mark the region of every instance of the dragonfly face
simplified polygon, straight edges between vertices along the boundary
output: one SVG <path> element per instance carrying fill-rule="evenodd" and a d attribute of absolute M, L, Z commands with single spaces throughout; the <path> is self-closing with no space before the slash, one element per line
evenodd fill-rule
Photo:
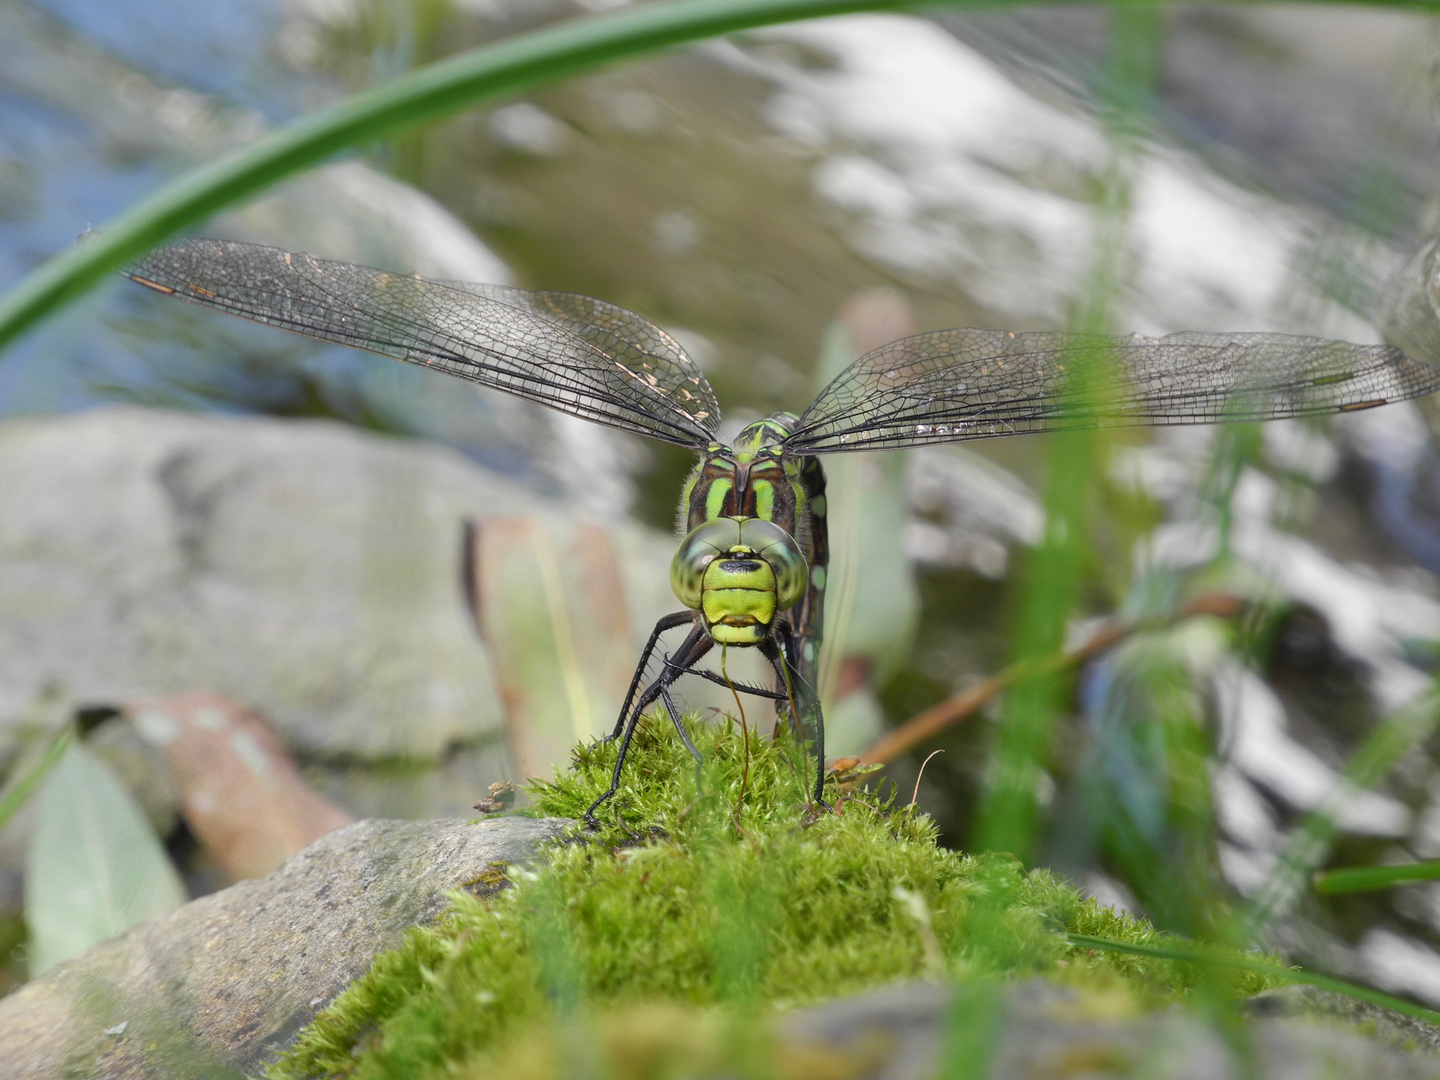
<path fill-rule="evenodd" d="M 671 564 L 671 584 L 676 595 L 687 608 L 700 611 L 710 638 L 722 645 L 754 646 L 769 638 L 777 613 L 791 608 L 803 598 L 808 584 L 808 567 L 804 556 L 792 535 L 776 523 L 758 517 L 726 516 L 698 524 L 683 540 Z"/>
<path fill-rule="evenodd" d="M 686 671 L 716 679 L 695 666 L 716 643 L 756 646 L 776 670 L 777 688 L 735 687 L 783 703 L 798 730 L 803 715 L 813 733 L 817 801 L 823 788 L 823 725 L 813 689 L 828 552 L 822 455 L 1059 430 L 1267 420 L 1370 408 L 1440 390 L 1440 366 L 1406 356 L 1398 348 L 1268 333 L 1176 333 L 1162 338 L 1090 336 L 961 328 L 915 335 L 872 350 L 836 376 L 801 414 L 780 413 L 748 426 L 729 448 L 716 441 L 720 407 L 704 374 L 671 336 L 641 316 L 587 296 L 409 277 L 249 244 L 195 238 L 157 249 L 123 272 L 150 289 L 300 334 L 377 353 L 516 395 L 577 417 L 689 448 L 702 456 L 684 489 L 680 513 L 685 538 L 672 566 L 672 584 L 688 609 L 660 620 L 646 645 L 612 736 L 623 736 L 611 787 L 585 815 L 616 793 L 635 723 L 652 702 L 663 701 L 693 754 L 668 688 Z M 690 631 L 652 682 L 641 684 L 663 634 L 685 626 Z"/>

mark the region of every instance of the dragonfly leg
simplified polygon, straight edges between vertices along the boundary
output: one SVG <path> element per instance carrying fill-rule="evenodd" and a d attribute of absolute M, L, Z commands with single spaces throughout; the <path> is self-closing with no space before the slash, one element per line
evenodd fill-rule
<path fill-rule="evenodd" d="M 816 761 L 816 778 L 813 793 L 814 801 L 827 809 L 833 809 L 823 798 L 825 771 L 823 711 L 817 694 L 807 681 L 801 677 L 793 655 L 794 639 L 787 624 L 782 622 L 776 626 L 776 638 L 762 642 L 759 649 L 776 671 L 779 688 L 787 692 L 781 695 L 786 701 L 799 744 L 803 747 L 804 733 L 801 718 L 802 713 L 812 716 L 814 733 L 812 747 Z"/>
<path fill-rule="evenodd" d="M 647 706 L 652 703 L 659 694 L 658 686 L 652 685 L 637 701 L 628 719 L 622 713 L 623 731 L 619 752 L 612 776 L 612 781 L 608 789 L 594 801 L 584 814 L 584 819 L 591 828 L 599 828 L 599 823 L 593 816 L 596 809 L 616 793 L 631 740 L 640 717 Z"/>
<path fill-rule="evenodd" d="M 607 739 L 612 740 L 620 735 L 651 657 L 662 635 L 672 629 L 690 622 L 694 622 L 700 617 L 698 612 L 687 610 L 662 617 L 655 626 L 642 654 L 627 692 L 614 729 Z"/>
<path fill-rule="evenodd" d="M 655 684 L 682 741 L 698 764 L 703 759 L 681 722 L 681 715 L 675 704 L 669 691 L 670 686 L 683 674 L 688 672 L 694 674 L 693 667 L 713 646 L 713 641 L 698 624 L 693 632 L 688 636 L 675 657 L 667 657 L 665 664 L 665 670 Z"/>
<path fill-rule="evenodd" d="M 681 722 L 679 713 L 667 686 L 661 689 L 660 696 L 670 714 L 676 730 L 687 749 L 698 764 L 702 761 L 702 757 Z"/>
<path fill-rule="evenodd" d="M 633 685 L 612 737 L 621 736 L 621 743 L 610 786 L 585 812 L 584 819 L 590 827 L 599 828 L 599 823 L 593 816 L 596 809 L 617 792 L 631 740 L 644 710 L 663 694 L 667 694 L 668 688 L 687 668 L 682 658 L 690 657 L 688 663 L 692 664 L 707 652 L 712 643 L 702 624 L 695 620 L 696 613 L 688 611 L 675 616 L 667 616 L 658 623 L 647 646 L 634 682 L 638 683 L 639 678 L 659 636 L 664 632 L 687 621 L 696 621 L 694 626 L 676 654 L 683 661 L 672 665 L 668 660 L 660 676 L 636 698 Z M 672 718 L 690 752 L 699 760 L 699 754 L 681 727 L 678 716 L 672 712 Z"/>
<path fill-rule="evenodd" d="M 685 745 L 695 760 L 695 779 L 697 792 L 703 791 L 703 760 L 680 721 L 680 715 L 670 693 L 669 686 L 661 687 L 661 696 L 671 716 L 677 731 Z"/>
<path fill-rule="evenodd" d="M 788 695 L 781 691 L 767 689 L 739 681 L 727 680 L 711 671 L 691 669 L 688 674 L 702 678 L 729 689 L 742 693 L 777 701 L 785 701 Z M 672 665 L 674 661 L 666 661 Z"/>
<path fill-rule="evenodd" d="M 777 689 L 774 693 L 774 699 L 787 704 L 787 713 L 797 741 L 803 742 L 805 737 L 795 699 L 803 696 L 802 687 L 808 689 L 808 684 L 799 676 L 798 669 L 787 650 L 775 641 L 771 640 L 761 643 L 760 651 L 770 663 L 777 679 Z M 785 624 L 777 624 L 776 637 L 783 636 L 789 642 Z"/>

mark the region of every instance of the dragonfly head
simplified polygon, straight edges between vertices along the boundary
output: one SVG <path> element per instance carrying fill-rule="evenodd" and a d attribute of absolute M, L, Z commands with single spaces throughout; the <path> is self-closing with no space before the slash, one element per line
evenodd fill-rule
<path fill-rule="evenodd" d="M 724 517 L 701 523 L 684 538 L 671 564 L 671 583 L 676 595 L 687 607 L 701 612 L 710 636 L 719 643 L 744 646 L 757 645 L 768 636 L 776 614 L 793 606 L 804 596 L 809 572 L 805 558 L 793 537 L 780 526 L 760 518 Z"/>
<path fill-rule="evenodd" d="M 778 412 L 766 418 L 753 422 L 740 431 L 735 438 L 731 450 L 737 460 L 747 463 L 760 456 L 770 456 L 777 457 L 781 454 L 784 442 L 798 423 L 799 417 L 793 412 Z"/>

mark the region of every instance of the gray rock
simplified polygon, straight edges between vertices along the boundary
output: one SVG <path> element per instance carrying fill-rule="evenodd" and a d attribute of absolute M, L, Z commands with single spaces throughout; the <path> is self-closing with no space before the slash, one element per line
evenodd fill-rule
<path fill-rule="evenodd" d="M 451 746 L 492 739 L 503 730 L 502 714 L 458 580 L 462 520 L 472 514 L 532 511 L 536 503 L 526 492 L 443 449 L 362 434 L 334 423 L 210 417 L 119 407 L 55 419 L 0 424 L 0 732 L 58 686 L 73 701 L 114 703 L 201 688 L 228 695 L 262 712 L 300 754 L 434 759 Z"/>
<path fill-rule="evenodd" d="M 465 814 L 492 782 L 516 776 L 493 660 L 468 608 L 462 569 L 466 521 L 519 517 L 560 535 L 575 527 L 577 511 L 438 446 L 369 434 L 332 422 L 208 416 L 125 406 L 54 418 L 0 421 L 0 770 L 39 750 L 80 706 L 114 706 L 203 690 L 230 698 L 266 718 L 306 769 L 309 781 L 356 817 L 441 817 Z M 674 549 L 665 538 L 631 524 L 597 526 L 616 549 L 627 602 L 638 615 L 618 634 L 647 634 L 654 619 L 675 606 L 664 570 Z M 115 729 L 102 749 L 164 836 L 175 820 L 175 794 L 153 749 Z M 0 835 L 0 908 L 14 908 L 30 819 L 25 809 Z M 605 627 L 614 633 L 624 622 L 619 600 L 611 603 Z"/>
<path fill-rule="evenodd" d="M 399 944 L 408 928 L 431 920 L 445 908 L 447 891 L 468 887 L 495 867 L 531 858 L 538 842 L 556 837 L 567 822 L 557 819 L 502 818 L 470 824 L 459 821 L 364 821 L 342 828 L 315 842 L 264 879 L 244 882 L 191 903 L 99 944 L 0 1001 L 0 1078 L 98 1077 L 161 1080 L 254 1073 L 368 966 L 378 952 Z"/>
<path fill-rule="evenodd" d="M 1290 985 L 1261 993 L 1247 1001 L 1247 1012 L 1254 1017 L 1292 1017 L 1338 1021 L 1353 1027 L 1367 1030 L 1397 1045 L 1422 1049 L 1433 1055 L 1440 1055 L 1440 1029 L 1420 1019 L 1408 1016 L 1372 1003 L 1306 985 Z"/>
<path fill-rule="evenodd" d="M 1177 1009 L 1140 1016 L 1115 1015 L 1113 1004 L 1037 979 L 1001 991 L 988 1035 L 974 1028 L 985 1019 L 972 1014 L 962 1062 L 941 1063 L 941 1036 L 952 1012 L 952 992 L 946 987 L 920 984 L 897 987 L 796 1012 L 786 1019 L 783 1030 L 787 1040 L 856 1062 L 856 1075 L 877 1080 L 918 1080 L 963 1071 L 1002 1080 L 1071 1076 L 1143 1076 L 1153 1080 L 1237 1080 L 1248 1075 L 1273 1080 L 1416 1080 L 1440 1076 L 1440 1056 L 1402 1051 L 1385 1033 L 1397 1033 L 1409 1023 L 1382 1029 L 1380 1037 L 1365 1034 L 1349 1022 L 1356 1018 L 1324 1009 L 1316 999 L 1306 1018 L 1265 1014 L 1247 1024 L 1248 1037 L 1233 1043 L 1194 1012 Z M 1247 1043 L 1254 1056 L 1252 1072 L 1235 1059 L 1235 1047 Z M 989 1072 L 977 1059 L 989 1054 Z"/>
<path fill-rule="evenodd" d="M 436 763 L 460 748 L 493 746 L 497 758 L 480 771 L 486 784 L 505 774 L 505 723 L 489 660 L 467 605 L 461 567 L 465 520 L 520 514 L 563 529 L 577 518 L 573 510 L 434 445 L 366 434 L 338 423 L 204 415 L 125 407 L 45 419 L 0 421 L 0 750 L 23 729 L 51 727 L 70 718 L 67 706 L 126 702 L 201 689 L 234 698 L 265 717 L 302 759 Z M 658 534 L 619 522 L 602 527 L 617 549 L 641 642 L 655 617 L 674 608 L 664 571 L 674 547 Z M 463 803 L 432 808 L 427 816 L 463 811 L 474 801 L 467 791 Z"/>

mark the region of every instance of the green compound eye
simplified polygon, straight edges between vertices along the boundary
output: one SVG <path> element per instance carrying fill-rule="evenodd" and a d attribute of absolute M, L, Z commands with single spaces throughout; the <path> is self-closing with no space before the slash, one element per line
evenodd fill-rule
<path fill-rule="evenodd" d="M 792 607 L 804 596 L 808 582 L 808 565 L 795 539 L 781 527 L 770 521 L 751 517 L 741 522 L 741 543 L 766 561 L 774 571 L 778 606 L 781 611 Z"/>
<path fill-rule="evenodd" d="M 726 553 L 739 544 L 740 520 L 733 518 L 719 518 L 697 525 L 682 541 L 671 563 L 670 572 L 671 585 L 676 596 L 688 609 L 700 608 L 705 568 L 716 558 Z"/>
<path fill-rule="evenodd" d="M 804 556 L 794 539 L 781 527 L 765 520 L 753 518 L 724 517 L 703 523 L 691 531 L 682 541 L 672 561 L 670 572 L 672 588 L 678 599 L 688 608 L 701 609 L 707 568 L 719 556 L 758 556 L 770 566 L 774 575 L 777 606 L 780 611 L 791 607 L 803 597 L 807 585 L 808 569 Z"/>

